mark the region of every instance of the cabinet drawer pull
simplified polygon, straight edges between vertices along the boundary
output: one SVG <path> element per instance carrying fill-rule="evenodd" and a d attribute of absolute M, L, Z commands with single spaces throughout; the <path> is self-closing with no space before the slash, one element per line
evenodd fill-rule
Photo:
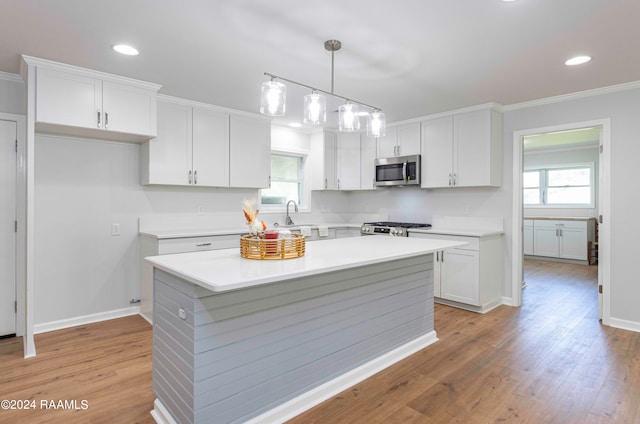
<path fill-rule="evenodd" d="M 101 113 L 99 109 L 97 112 L 97 128 L 101 128 Z"/>
<path fill-rule="evenodd" d="M 211 246 L 211 242 L 202 242 L 204 243 L 199 243 L 195 245 L 198 247 L 200 247 Z"/>
<path fill-rule="evenodd" d="M 197 184 L 197 170 L 195 170 L 193 174 L 194 184 Z"/>
<path fill-rule="evenodd" d="M 109 124 L 108 113 L 109 112 L 105 112 L 105 121 L 104 128 L 107 129 L 108 129 Z"/>
<path fill-rule="evenodd" d="M 192 173 L 191 169 L 188 173 L 188 183 L 191 184 L 192 184 Z"/>
<path fill-rule="evenodd" d="M 449 177 L 449 184 L 447 185 L 452 186 L 452 175 L 450 172 Z"/>

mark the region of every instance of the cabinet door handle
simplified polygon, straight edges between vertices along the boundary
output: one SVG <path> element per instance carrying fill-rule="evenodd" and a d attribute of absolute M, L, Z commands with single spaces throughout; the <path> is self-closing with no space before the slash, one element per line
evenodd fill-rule
<path fill-rule="evenodd" d="M 194 184 L 197 184 L 197 170 L 195 170 L 193 174 Z"/>
<path fill-rule="evenodd" d="M 191 169 L 188 173 L 188 183 L 191 184 L 192 184 L 192 173 Z"/>
<path fill-rule="evenodd" d="M 108 129 L 109 123 L 109 119 L 108 119 L 109 117 L 108 112 L 105 112 L 105 121 L 104 128 L 107 129 Z"/>
<path fill-rule="evenodd" d="M 443 264 L 444 260 L 444 251 L 441 251 L 441 261 Z"/>
<path fill-rule="evenodd" d="M 195 245 L 198 247 L 200 247 L 211 246 L 211 242 L 202 242 L 204 243 L 199 243 Z"/>
<path fill-rule="evenodd" d="M 99 109 L 97 112 L 97 128 L 101 128 L 101 112 Z"/>
<path fill-rule="evenodd" d="M 453 186 L 457 185 L 456 184 L 456 173 L 453 173 Z"/>
<path fill-rule="evenodd" d="M 449 186 L 452 186 L 452 175 L 450 172 L 449 177 Z"/>
<path fill-rule="evenodd" d="M 326 177 L 324 183 L 324 188 L 327 189 L 328 187 L 328 180 Z"/>
<path fill-rule="evenodd" d="M 340 189 L 340 179 L 338 179 L 337 182 L 337 189 Z"/>

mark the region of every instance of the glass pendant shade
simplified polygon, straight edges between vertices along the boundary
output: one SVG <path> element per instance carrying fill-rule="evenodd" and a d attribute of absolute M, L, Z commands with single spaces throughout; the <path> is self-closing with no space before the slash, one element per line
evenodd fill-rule
<path fill-rule="evenodd" d="M 311 92 L 313 93 L 304 96 L 304 109 L 303 113 L 304 117 L 304 123 L 314 125 L 323 125 L 326 121 L 326 97 L 320 94 L 316 91 Z"/>
<path fill-rule="evenodd" d="M 352 132 L 360 130 L 359 114 L 359 110 L 358 106 L 352 103 L 348 102 L 347 103 L 339 107 L 338 111 L 339 113 L 339 130 L 343 132 Z"/>
<path fill-rule="evenodd" d="M 368 118 L 367 125 L 367 135 L 371 137 L 375 137 L 377 138 L 385 136 L 386 132 L 386 122 L 384 113 L 379 111 L 375 111 L 370 113 Z"/>
<path fill-rule="evenodd" d="M 273 79 L 270 81 L 262 83 L 260 106 L 260 113 L 272 116 L 282 116 L 285 114 L 286 94 L 286 86 L 283 84 Z"/>

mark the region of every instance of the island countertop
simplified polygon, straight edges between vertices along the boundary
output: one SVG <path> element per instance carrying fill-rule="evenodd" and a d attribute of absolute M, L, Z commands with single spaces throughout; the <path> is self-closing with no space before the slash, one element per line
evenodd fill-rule
<path fill-rule="evenodd" d="M 257 260 L 241 258 L 239 248 L 154 256 L 145 259 L 154 266 L 214 292 L 223 292 L 302 277 L 400 259 L 423 255 L 462 246 L 467 244 L 463 242 L 400 237 L 372 236 L 363 236 L 311 242 L 306 244 L 306 253 L 302 258 L 279 260 Z"/>

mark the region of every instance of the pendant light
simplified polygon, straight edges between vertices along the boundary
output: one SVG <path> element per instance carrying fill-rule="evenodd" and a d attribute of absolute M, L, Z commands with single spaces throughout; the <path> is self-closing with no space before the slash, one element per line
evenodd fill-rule
<path fill-rule="evenodd" d="M 318 125 L 324 125 L 326 121 L 326 96 L 319 94 L 317 90 L 313 90 L 312 93 L 304 96 L 304 110 L 303 115 L 305 124 Z"/>
<path fill-rule="evenodd" d="M 374 112 L 370 113 L 368 117 L 367 126 L 367 135 L 370 137 L 380 138 L 386 135 L 386 122 L 384 113 L 379 110 L 374 110 Z"/>
<path fill-rule="evenodd" d="M 305 95 L 303 105 L 303 119 L 305 124 L 314 125 L 324 125 L 326 121 L 326 98 L 323 94 L 343 99 L 346 103 L 338 108 L 338 125 L 340 131 L 351 132 L 360 131 L 360 114 L 358 105 L 363 106 L 372 110 L 368 115 L 367 128 L 367 134 L 373 137 L 380 137 L 385 135 L 385 116 L 381 109 L 334 93 L 334 53 L 341 49 L 341 42 L 337 40 L 327 40 L 324 44 L 326 50 L 331 52 L 331 91 L 329 92 L 295 81 L 265 72 L 264 75 L 271 77 L 271 80 L 262 84 L 260 110 L 262 114 L 273 116 L 281 116 L 285 114 L 286 86 L 277 80 L 282 80 L 312 90 L 311 94 Z"/>
<path fill-rule="evenodd" d="M 282 83 L 278 82 L 274 76 L 271 80 L 262 84 L 260 108 L 260 113 L 271 116 L 282 116 L 285 114 L 286 98 L 286 86 Z"/>
<path fill-rule="evenodd" d="M 345 104 L 340 106 L 338 110 L 339 114 L 338 121 L 339 126 L 339 130 L 345 132 L 352 132 L 360 130 L 359 110 L 358 106 L 354 104 L 348 100 Z"/>

